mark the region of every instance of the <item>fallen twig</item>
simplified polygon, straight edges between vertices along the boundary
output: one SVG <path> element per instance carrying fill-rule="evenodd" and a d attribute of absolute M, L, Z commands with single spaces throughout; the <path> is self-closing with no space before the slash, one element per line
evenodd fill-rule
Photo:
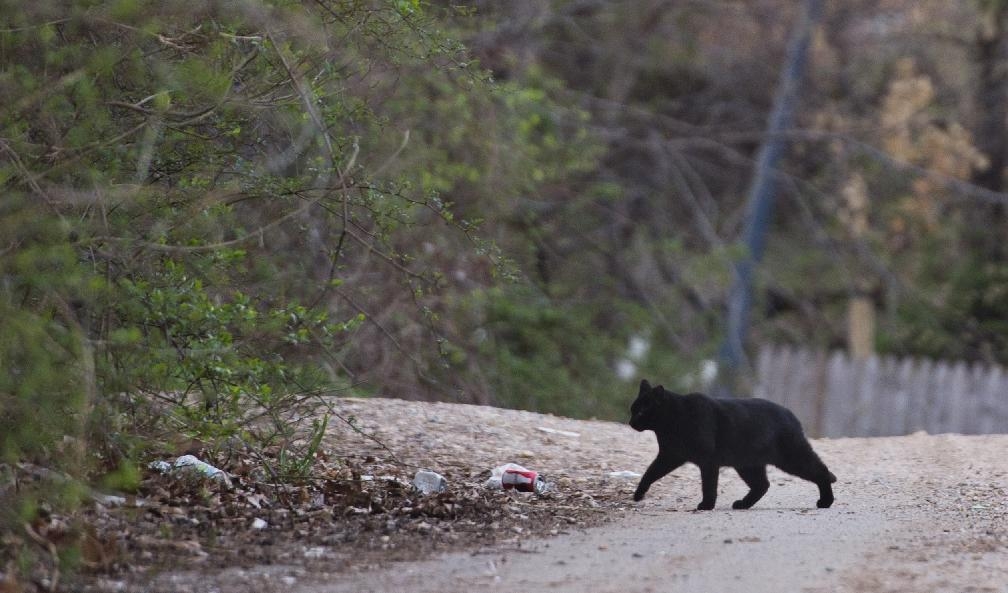
<path fill-rule="evenodd" d="M 35 542 L 45 549 L 49 553 L 52 563 L 52 568 L 49 579 L 47 590 L 51 592 L 56 591 L 60 580 L 59 561 L 58 553 L 55 544 L 42 536 L 33 529 L 30 524 L 26 522 L 23 525 L 24 532 Z"/>

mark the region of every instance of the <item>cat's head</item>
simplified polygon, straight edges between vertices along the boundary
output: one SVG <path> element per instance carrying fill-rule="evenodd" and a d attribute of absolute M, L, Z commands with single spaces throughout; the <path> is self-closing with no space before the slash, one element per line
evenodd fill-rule
<path fill-rule="evenodd" d="M 659 423 L 659 407 L 665 392 L 662 385 L 652 387 L 646 379 L 641 381 L 638 396 L 632 404 L 630 409 L 631 417 L 629 423 L 631 427 L 638 431 L 653 430 Z"/>

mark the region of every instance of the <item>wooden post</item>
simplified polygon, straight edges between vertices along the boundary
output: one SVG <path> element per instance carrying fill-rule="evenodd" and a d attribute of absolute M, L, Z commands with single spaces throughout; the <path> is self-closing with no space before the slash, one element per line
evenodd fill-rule
<path fill-rule="evenodd" d="M 867 278 L 859 278 L 854 281 L 854 292 L 849 301 L 847 339 L 849 352 L 854 359 L 866 359 L 874 354 L 875 315 L 874 306 L 870 297 L 871 283 Z M 850 229 L 853 240 L 859 241 L 863 239 L 868 229 L 867 215 L 868 207 L 867 187 L 863 177 L 856 172 L 843 190 L 850 214 Z"/>

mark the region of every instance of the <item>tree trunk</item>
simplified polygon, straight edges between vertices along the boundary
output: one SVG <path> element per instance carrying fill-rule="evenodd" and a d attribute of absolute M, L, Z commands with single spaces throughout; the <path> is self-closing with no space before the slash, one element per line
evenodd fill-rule
<path fill-rule="evenodd" d="M 736 264 L 733 284 L 728 304 L 726 337 L 720 353 L 722 378 L 727 376 L 728 382 L 721 386 L 731 391 L 734 383 L 744 375 L 752 374 L 744 348 L 748 329 L 749 313 L 752 299 L 754 271 L 762 257 L 772 213 L 776 189 L 775 184 L 776 167 L 786 146 L 782 133 L 791 127 L 801 82 L 808 57 L 812 34 L 822 15 L 822 0 L 807 0 L 805 13 L 796 26 L 794 35 L 790 43 L 775 97 L 764 142 L 759 151 L 748 199 L 747 216 L 743 240 L 748 253 Z"/>
<path fill-rule="evenodd" d="M 1005 191 L 1005 168 L 1008 163 L 1008 3 L 993 3 L 982 16 L 982 24 L 977 34 L 974 49 L 978 68 L 977 91 L 977 117 L 974 132 L 977 146 L 989 160 L 989 165 L 986 169 L 974 172 L 973 183 L 996 192 Z M 1003 223 L 1005 219 L 1005 209 L 1001 204 L 978 205 L 973 211 L 971 228 L 984 230 L 972 236 L 971 242 L 978 247 L 985 258 L 1003 262 L 1008 256 L 1001 233 L 991 232 L 991 222 Z"/>

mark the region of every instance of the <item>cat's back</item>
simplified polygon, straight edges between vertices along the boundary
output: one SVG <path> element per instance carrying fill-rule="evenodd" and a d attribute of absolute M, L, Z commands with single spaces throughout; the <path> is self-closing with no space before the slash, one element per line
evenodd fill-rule
<path fill-rule="evenodd" d="M 801 429 L 799 422 L 792 412 L 785 407 L 772 401 L 759 398 L 744 398 L 721 397 L 717 398 L 708 398 L 721 414 L 725 415 L 735 422 L 745 424 L 754 423 L 769 427 L 786 430 Z"/>
<path fill-rule="evenodd" d="M 690 394 L 693 395 L 698 395 L 708 400 L 717 405 L 725 408 L 745 410 L 756 413 L 791 413 L 786 407 L 766 399 L 750 397 L 711 397 L 700 394 Z"/>
<path fill-rule="evenodd" d="M 712 397 L 699 393 L 692 393 L 677 397 L 673 414 L 680 423 L 686 423 L 696 430 L 735 430 L 747 432 L 754 430 L 765 432 L 769 434 L 780 433 L 803 432 L 800 423 L 793 413 L 785 407 L 774 402 L 759 398 Z"/>

